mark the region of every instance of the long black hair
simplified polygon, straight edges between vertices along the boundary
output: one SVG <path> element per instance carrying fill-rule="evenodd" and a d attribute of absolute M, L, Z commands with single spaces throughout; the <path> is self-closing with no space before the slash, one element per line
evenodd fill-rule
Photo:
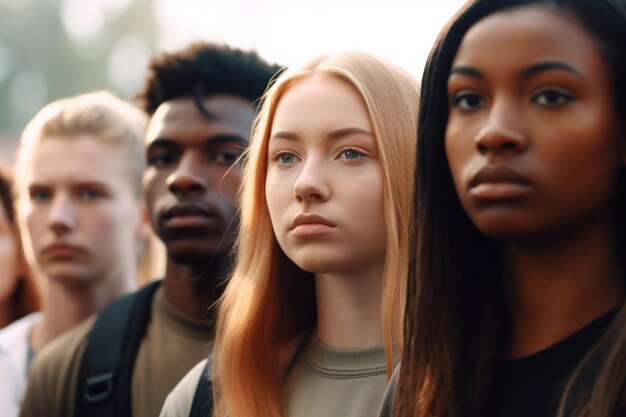
<path fill-rule="evenodd" d="M 395 416 L 462 417 L 480 417 L 488 411 L 493 388 L 497 360 L 501 358 L 510 327 L 505 302 L 503 275 L 499 245 L 476 228 L 463 209 L 456 193 L 446 156 L 444 142 L 449 106 L 447 84 L 452 64 L 463 37 L 472 26 L 483 18 L 494 13 L 524 6 L 537 5 L 556 9 L 577 19 L 597 43 L 599 50 L 612 71 L 616 110 L 620 121 L 626 118 L 626 0 L 474 0 L 468 2 L 442 31 L 430 55 L 423 77 L 419 119 L 412 247 L 414 255 L 410 267 L 406 306 L 404 352 L 396 394 Z M 622 415 L 626 406 L 626 310 L 622 309 L 601 343 L 610 351 L 588 402 L 591 415 L 604 417 Z M 622 259 L 626 259 L 623 242 L 626 237 L 626 184 L 622 168 L 619 181 L 617 210 L 618 236 Z M 614 384 L 611 393 L 600 392 L 599 386 L 607 387 Z M 605 403 L 602 411 L 593 408 L 593 404 Z"/>

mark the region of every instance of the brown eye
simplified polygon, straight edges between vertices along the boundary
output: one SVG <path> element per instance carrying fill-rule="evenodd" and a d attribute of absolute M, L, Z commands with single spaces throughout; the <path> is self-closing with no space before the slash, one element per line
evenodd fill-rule
<path fill-rule="evenodd" d="M 485 103 L 485 99 L 477 93 L 469 91 L 462 91 L 453 97 L 453 106 L 462 110 L 472 110 L 483 107 Z"/>
<path fill-rule="evenodd" d="M 559 88 L 552 87 L 543 89 L 538 92 L 533 96 L 532 101 L 537 104 L 544 106 L 558 106 L 563 105 L 573 100 L 574 96 L 566 90 Z"/>

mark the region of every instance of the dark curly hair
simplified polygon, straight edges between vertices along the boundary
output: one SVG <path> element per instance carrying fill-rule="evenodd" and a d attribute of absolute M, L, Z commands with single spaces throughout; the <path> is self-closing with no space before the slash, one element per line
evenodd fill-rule
<path fill-rule="evenodd" d="M 280 70 L 281 66 L 269 64 L 252 51 L 245 51 L 218 44 L 203 42 L 196 42 L 184 49 L 171 53 L 165 53 L 152 59 L 149 65 L 147 78 L 142 90 L 136 94 L 147 114 L 152 115 L 163 102 L 180 97 L 192 96 L 200 112 L 208 116 L 200 103 L 203 96 L 217 93 L 230 94 L 248 99 L 254 102 L 261 98 L 269 83 Z"/>

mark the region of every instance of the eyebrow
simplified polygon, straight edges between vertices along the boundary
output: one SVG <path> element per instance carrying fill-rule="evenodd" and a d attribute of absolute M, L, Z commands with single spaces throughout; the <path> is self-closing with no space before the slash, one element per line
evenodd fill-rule
<path fill-rule="evenodd" d="M 586 78 L 583 73 L 573 66 L 567 63 L 560 61 L 544 61 L 531 65 L 522 71 L 521 74 L 524 78 L 539 73 L 550 70 L 557 69 L 563 70 L 571 73 L 579 77 L 584 79 Z"/>
<path fill-rule="evenodd" d="M 471 67 L 467 66 L 456 66 L 458 67 L 453 67 L 450 72 L 450 75 L 457 74 L 467 75 L 470 76 L 482 79 L 484 79 L 484 76 L 477 70 Z"/>
<path fill-rule="evenodd" d="M 73 189 L 78 188 L 99 188 L 107 190 L 111 190 L 111 186 L 105 181 L 94 179 L 92 180 L 88 179 L 75 182 L 69 184 L 69 187 Z M 34 182 L 28 185 L 28 189 L 29 191 L 41 189 L 50 189 L 55 188 L 56 185 L 42 182 Z"/>
<path fill-rule="evenodd" d="M 234 134 L 222 134 L 218 135 L 207 137 L 204 141 L 203 145 L 207 145 L 214 146 L 229 143 L 235 142 L 245 147 L 247 147 L 249 143 L 248 140 L 240 135 Z M 177 140 L 165 137 L 161 137 L 155 139 L 148 144 L 147 148 L 149 149 L 155 147 L 176 147 L 180 146 Z"/>
<path fill-rule="evenodd" d="M 373 136 L 373 133 L 365 129 L 357 127 L 346 127 L 348 128 L 343 128 L 332 131 L 326 134 L 326 139 L 333 140 L 352 135 L 362 135 Z M 294 140 L 298 138 L 298 136 L 295 132 L 287 131 L 277 131 L 271 135 L 270 139 L 279 139 Z"/>
<path fill-rule="evenodd" d="M 531 65 L 521 71 L 520 75 L 524 78 L 546 71 L 557 69 L 566 71 L 584 79 L 586 78 L 581 71 L 571 65 L 561 61 L 543 61 Z M 481 79 L 485 78 L 483 74 L 478 70 L 469 66 L 458 66 L 451 69 L 450 75 L 457 74 L 467 75 Z"/>

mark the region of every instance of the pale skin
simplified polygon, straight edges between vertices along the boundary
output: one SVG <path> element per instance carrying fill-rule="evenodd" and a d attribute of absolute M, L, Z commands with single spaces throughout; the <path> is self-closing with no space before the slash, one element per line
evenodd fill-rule
<path fill-rule="evenodd" d="M 551 346 L 622 303 L 624 299 L 624 278 L 614 232 L 616 228 L 613 202 L 618 172 L 626 160 L 624 128 L 616 114 L 609 68 L 600 54 L 596 43 L 578 23 L 543 7 L 526 7 L 489 16 L 468 31 L 456 56 L 448 85 L 454 104 L 448 123 L 446 147 L 457 190 L 467 212 L 481 231 L 502 242 L 510 314 L 512 327 L 506 355 L 512 359 L 527 356 Z M 504 166 L 524 176 L 524 180 L 486 182 L 479 186 L 472 185 L 471 178 L 480 168 Z M 517 53 L 499 53 L 505 50 Z"/>
<path fill-rule="evenodd" d="M 285 92 L 277 105 L 268 150 L 268 168 L 266 182 L 266 197 L 274 230 L 281 247 L 288 257 L 303 269 L 314 273 L 315 279 L 317 309 L 316 335 L 321 342 L 332 347 L 350 349 L 374 347 L 383 345 L 381 302 L 381 282 L 386 252 L 386 232 L 382 199 L 383 190 L 378 151 L 368 114 L 362 99 L 347 83 L 326 75 L 316 75 L 311 78 L 299 81 Z"/>
<path fill-rule="evenodd" d="M 372 268 L 370 271 L 362 273 L 346 274 L 316 274 L 315 278 L 317 311 L 316 335 L 321 342 L 327 345 L 339 348 L 348 349 L 364 348 L 381 346 L 383 344 L 380 279 L 382 275 L 382 268 L 378 270 Z"/>
<path fill-rule="evenodd" d="M 33 150 L 20 185 L 18 213 L 27 258 L 42 287 L 42 319 L 34 324 L 30 339 L 33 349 L 38 350 L 55 337 L 101 309 L 114 299 L 137 288 L 136 274 L 137 268 L 136 250 L 139 242 L 147 236 L 148 228 L 141 210 L 141 203 L 124 154 L 124 148 L 100 142 L 92 137 L 74 138 L 48 138 L 41 141 Z M 63 160 L 63 165 L 53 162 Z"/>

